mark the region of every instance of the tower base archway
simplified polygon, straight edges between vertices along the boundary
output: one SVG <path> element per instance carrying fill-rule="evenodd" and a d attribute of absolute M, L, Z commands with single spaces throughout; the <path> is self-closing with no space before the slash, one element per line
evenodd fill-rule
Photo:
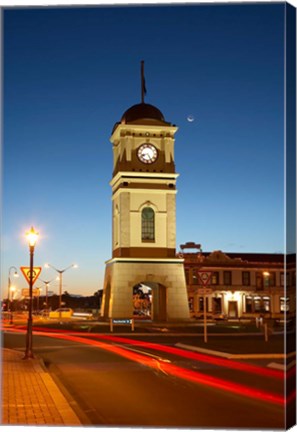
<path fill-rule="evenodd" d="M 183 264 L 183 260 L 178 258 L 166 259 L 136 259 L 114 258 L 106 263 L 105 279 L 103 290 L 103 297 L 101 309 L 101 316 L 107 319 L 110 318 L 133 318 L 134 307 L 132 299 L 133 295 L 133 287 L 142 284 L 149 287 L 152 291 L 152 310 L 149 317 L 154 321 L 185 321 L 190 319 L 184 270 Z"/>
<path fill-rule="evenodd" d="M 133 317 L 136 319 L 146 319 L 156 321 L 166 321 L 167 290 L 165 286 L 155 282 L 143 281 L 133 287 Z"/>

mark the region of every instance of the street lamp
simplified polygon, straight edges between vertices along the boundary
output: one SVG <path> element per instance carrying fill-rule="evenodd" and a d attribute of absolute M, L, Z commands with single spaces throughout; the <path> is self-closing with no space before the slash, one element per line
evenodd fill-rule
<path fill-rule="evenodd" d="M 11 308 L 10 313 L 11 311 L 10 316 L 10 324 L 13 324 L 13 310 L 12 305 L 14 297 L 14 293 L 16 290 L 17 289 L 13 286 L 11 286 L 10 289 L 10 310 Z"/>
<path fill-rule="evenodd" d="M 11 306 L 11 295 L 12 289 L 13 287 L 11 285 L 11 272 L 14 268 L 14 272 L 13 276 L 15 277 L 19 277 L 19 274 L 17 273 L 17 269 L 15 266 L 11 266 L 9 269 L 8 274 L 8 286 L 7 305 L 7 310 L 11 311 L 10 312 L 10 322 L 12 325 L 13 321 L 13 312 Z"/>
<path fill-rule="evenodd" d="M 33 301 L 32 303 L 33 295 L 33 262 L 35 245 L 38 237 L 38 233 L 37 233 L 32 226 L 30 231 L 26 233 L 26 236 L 29 244 L 30 260 L 29 283 L 29 311 L 27 327 L 26 342 L 26 349 L 24 359 L 34 358 L 32 347 L 32 311 Z"/>
<path fill-rule="evenodd" d="M 61 308 L 62 304 L 62 276 L 65 271 L 71 268 L 77 268 L 77 266 L 76 264 L 72 264 L 64 269 L 62 270 L 60 270 L 56 268 L 52 265 L 47 263 L 45 266 L 47 268 L 51 267 L 53 269 L 57 272 L 59 273 L 59 308 Z"/>
<path fill-rule="evenodd" d="M 48 308 L 48 289 L 49 285 L 53 280 L 53 279 L 49 281 L 45 281 L 39 278 L 40 281 L 43 282 L 46 288 L 46 311 Z"/>

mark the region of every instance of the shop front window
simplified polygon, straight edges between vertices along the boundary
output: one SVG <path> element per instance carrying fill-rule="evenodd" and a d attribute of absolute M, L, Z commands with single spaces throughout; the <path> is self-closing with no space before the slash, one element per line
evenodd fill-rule
<path fill-rule="evenodd" d="M 257 312 L 261 312 L 261 298 L 259 297 L 254 297 L 254 311 Z"/>
<path fill-rule="evenodd" d="M 199 311 L 202 312 L 204 311 L 204 297 L 199 297 Z M 206 308 L 207 312 L 209 310 L 208 297 L 206 297 Z"/>
<path fill-rule="evenodd" d="M 213 312 L 216 314 L 218 314 L 222 312 L 222 299 L 219 297 L 215 297 L 217 298 L 213 298 Z"/>
<path fill-rule="evenodd" d="M 263 306 L 264 312 L 270 312 L 270 297 L 263 297 Z"/>
<path fill-rule="evenodd" d="M 253 301 L 252 297 L 246 297 L 246 313 L 252 313 L 253 311 L 253 309 L 252 304 L 253 306 Z"/>
<path fill-rule="evenodd" d="M 280 297 L 280 311 L 281 313 L 288 312 L 289 310 L 289 297 Z"/>
<path fill-rule="evenodd" d="M 246 296 L 245 309 L 246 313 L 263 313 L 270 312 L 271 306 L 271 301 L 270 297 L 266 296 L 260 297 L 262 296 L 253 296 L 255 297 L 250 296 Z"/>

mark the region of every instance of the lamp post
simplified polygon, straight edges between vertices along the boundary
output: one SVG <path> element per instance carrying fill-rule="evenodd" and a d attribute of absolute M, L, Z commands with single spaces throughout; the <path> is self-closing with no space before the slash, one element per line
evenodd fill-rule
<path fill-rule="evenodd" d="M 13 286 L 11 286 L 10 289 L 10 324 L 13 324 L 13 310 L 12 305 L 14 297 L 14 294 L 13 294 L 16 290 L 17 289 Z"/>
<path fill-rule="evenodd" d="M 8 276 L 8 288 L 7 303 L 8 307 L 7 308 L 10 312 L 10 322 L 12 325 L 13 321 L 13 314 L 11 306 L 11 293 L 12 289 L 11 284 L 11 272 L 14 268 L 14 277 L 19 277 L 18 272 L 17 274 L 17 269 L 15 266 L 11 266 L 9 269 Z"/>
<path fill-rule="evenodd" d="M 30 260 L 29 288 L 29 312 L 27 325 L 26 344 L 26 349 L 24 359 L 34 358 L 32 347 L 32 322 L 33 290 L 33 269 L 34 251 L 36 242 L 38 237 L 38 233 L 37 233 L 32 226 L 30 231 L 26 233 L 26 236 L 29 244 Z"/>
<path fill-rule="evenodd" d="M 76 264 L 72 264 L 64 269 L 62 270 L 60 270 L 56 268 L 52 265 L 47 263 L 45 266 L 46 268 L 50 267 L 55 270 L 55 271 L 59 273 L 59 308 L 61 308 L 62 304 L 62 276 L 64 272 L 71 268 L 77 268 L 77 266 Z"/>
<path fill-rule="evenodd" d="M 45 306 L 46 304 L 46 311 L 48 308 L 48 289 L 49 285 L 53 280 L 53 279 L 49 281 L 45 281 L 39 278 L 40 281 L 44 283 L 46 290 L 46 301 Z"/>

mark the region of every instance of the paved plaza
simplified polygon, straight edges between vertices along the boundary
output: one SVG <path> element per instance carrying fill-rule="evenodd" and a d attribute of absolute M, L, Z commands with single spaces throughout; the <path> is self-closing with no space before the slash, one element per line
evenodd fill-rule
<path fill-rule="evenodd" d="M 81 424 L 78 418 L 61 392 L 49 374 L 44 369 L 40 361 L 36 359 L 23 360 L 24 353 L 15 350 L 5 349 L 2 349 L 2 377 L 1 381 L 2 385 L 2 413 L 1 424 L 4 425 L 58 425 L 78 426 Z"/>

